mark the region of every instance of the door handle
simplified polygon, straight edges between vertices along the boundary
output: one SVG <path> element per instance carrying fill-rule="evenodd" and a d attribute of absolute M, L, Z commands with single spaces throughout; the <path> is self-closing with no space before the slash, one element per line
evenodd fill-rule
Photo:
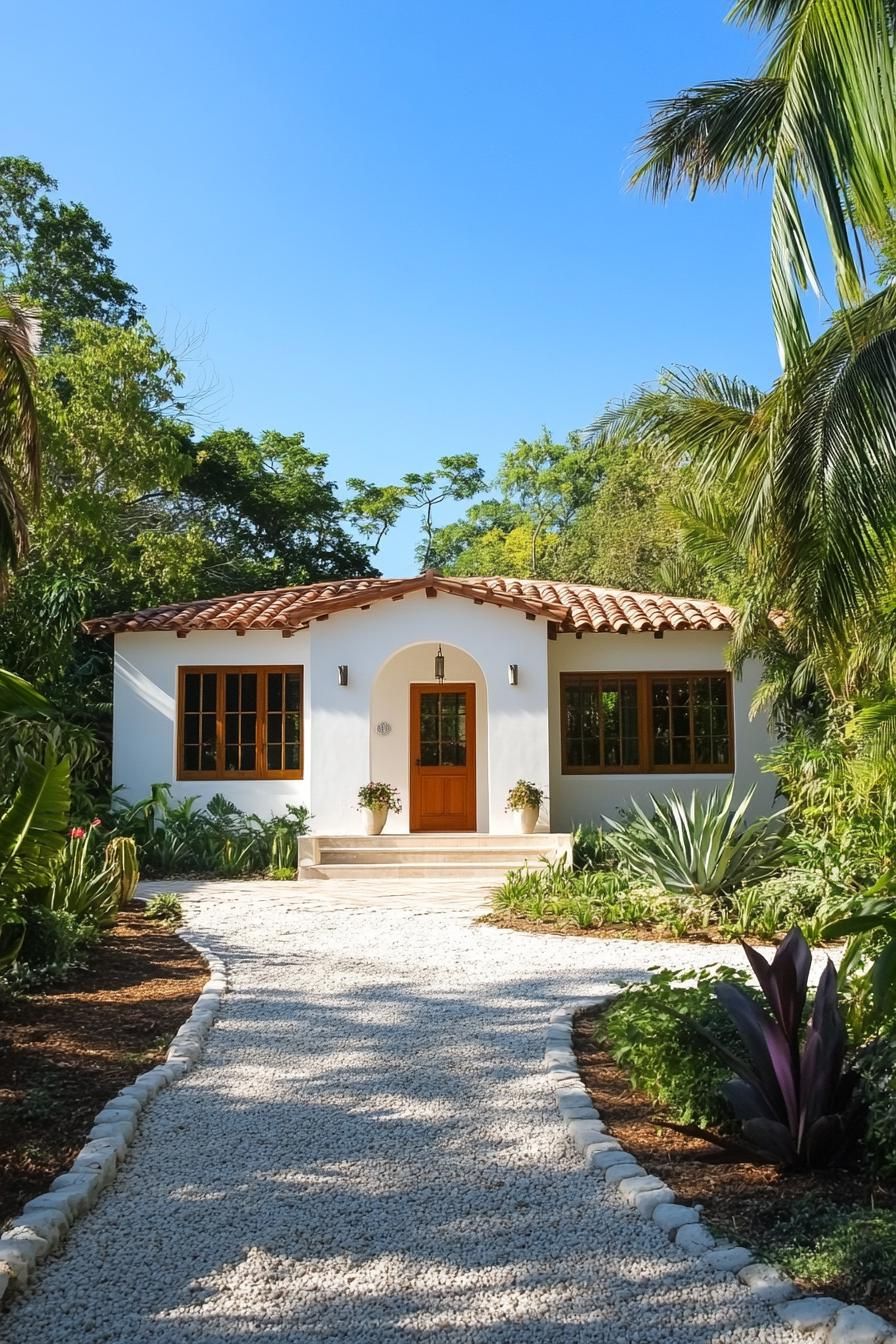
<path fill-rule="evenodd" d="M 415 762 L 416 767 L 420 767 L 422 763 L 420 759 L 418 757 Z"/>

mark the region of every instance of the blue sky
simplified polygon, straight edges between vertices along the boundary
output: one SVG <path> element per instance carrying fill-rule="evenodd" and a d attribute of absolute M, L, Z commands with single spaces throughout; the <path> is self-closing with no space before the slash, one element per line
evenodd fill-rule
<path fill-rule="evenodd" d="M 755 37 L 722 24 L 725 0 L 629 0 L 628 4 L 534 0 L 352 0 L 155 3 L 151 5 L 40 3 L 6 15 L 5 151 L 39 159 L 58 180 L 64 197 L 83 200 L 110 230 L 119 271 L 138 287 L 151 319 L 177 349 L 193 348 L 185 363 L 194 386 L 211 382 L 203 423 L 305 431 L 309 445 L 328 454 L 334 479 L 358 474 L 384 482 L 454 451 L 475 451 L 491 471 L 503 450 L 546 425 L 560 438 L 670 362 L 701 364 L 768 383 L 777 369 L 769 312 L 767 203 L 739 192 L 658 206 L 624 189 L 633 144 L 651 101 L 695 81 L 755 70 L 760 54 Z M 385 573 L 412 573 L 415 524 L 409 520 L 385 543 L 379 562 Z"/>

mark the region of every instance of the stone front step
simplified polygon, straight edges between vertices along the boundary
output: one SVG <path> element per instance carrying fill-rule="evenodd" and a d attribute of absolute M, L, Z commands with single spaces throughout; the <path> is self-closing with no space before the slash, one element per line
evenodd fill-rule
<path fill-rule="evenodd" d="M 569 841 L 569 835 L 540 832 L 524 835 L 505 833 L 459 832 L 414 832 L 410 833 L 387 833 L 376 836 L 360 835 L 321 835 L 305 837 L 329 848 L 411 849 L 448 848 L 467 850 L 500 846 L 520 851 L 539 852 Z"/>
<path fill-rule="evenodd" d="M 503 846 L 483 846 L 463 851 L 454 846 L 412 847 L 389 847 L 383 848 L 321 845 L 319 862 L 323 864 L 342 865 L 364 864 L 373 866 L 384 865 L 401 866 L 410 863 L 436 864 L 441 862 L 470 863 L 513 867 L 523 863 L 540 863 L 545 856 L 544 850 L 519 850 Z M 548 850 L 549 855 L 555 852 L 552 845 Z"/>
<path fill-rule="evenodd" d="M 325 863 L 299 869 L 299 879 L 368 879 L 405 881 L 414 879 L 449 880 L 473 880 L 500 886 L 510 868 L 522 865 L 490 864 L 462 862 L 414 863 L 399 864 L 368 863 L 342 864 Z"/>
<path fill-rule="evenodd" d="M 549 862 L 571 861 L 571 835 L 541 833 L 528 836 L 504 836 L 473 833 L 456 833 L 414 834 L 381 836 L 306 836 L 299 841 L 299 879 L 331 878 L 472 878 L 500 883 L 509 870 L 524 867 L 538 868 Z"/>

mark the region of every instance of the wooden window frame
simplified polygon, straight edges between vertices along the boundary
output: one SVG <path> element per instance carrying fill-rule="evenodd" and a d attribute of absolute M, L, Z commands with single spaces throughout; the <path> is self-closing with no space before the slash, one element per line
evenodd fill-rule
<path fill-rule="evenodd" d="M 569 671 L 560 673 L 560 710 L 561 774 L 566 775 L 620 775 L 733 774 L 735 767 L 735 726 L 732 675 L 725 669 L 678 670 L 642 672 L 620 671 Z M 724 677 L 726 681 L 729 749 L 727 762 L 722 764 L 691 763 L 687 764 L 656 764 L 653 759 L 652 708 L 652 687 L 654 681 L 691 680 Z M 638 734 L 640 763 L 636 766 L 571 766 L 567 764 L 567 737 L 566 686 L 588 680 L 594 681 L 599 688 L 604 681 L 636 681 L 638 688 Z M 691 715 L 691 755 L 694 756 L 694 723 Z"/>
<path fill-rule="evenodd" d="M 304 666 L 300 664 L 286 665 L 195 665 L 179 666 L 176 714 L 176 777 L 178 781 L 203 780 L 242 780 L 303 779 L 304 773 L 305 720 L 304 715 Z M 216 757 L 223 764 L 224 752 L 225 679 L 227 674 L 256 674 L 259 678 L 256 717 L 256 769 L 249 771 L 226 770 L 222 768 L 214 771 L 189 771 L 183 767 L 185 683 L 186 675 L 214 673 L 218 676 L 216 691 Z M 274 673 L 299 674 L 299 766 L 297 770 L 272 770 L 267 768 L 267 675 Z"/>
<path fill-rule="evenodd" d="M 643 763 L 646 759 L 643 728 L 644 711 L 643 700 L 644 689 L 641 683 L 641 674 L 636 673 L 588 672 L 564 672 L 560 674 L 561 682 L 561 753 L 562 773 L 571 775 L 610 774 L 631 774 L 648 773 Z M 571 685 L 578 685 L 584 682 L 592 682 L 596 685 L 599 698 L 605 682 L 634 682 L 636 686 L 637 700 L 639 765 L 568 765 L 568 740 L 566 702 L 566 688 Z M 601 724 L 599 744 L 603 750 L 603 732 Z"/>

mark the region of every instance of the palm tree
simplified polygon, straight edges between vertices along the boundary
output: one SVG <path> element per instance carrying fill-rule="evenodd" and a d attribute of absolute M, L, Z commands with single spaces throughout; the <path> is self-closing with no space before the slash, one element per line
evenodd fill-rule
<path fill-rule="evenodd" d="M 26 499 L 37 500 L 40 480 L 40 450 L 38 420 L 32 386 L 40 329 L 36 311 L 24 305 L 16 296 L 0 291 L 0 590 L 6 576 L 27 552 L 28 540 Z"/>
<path fill-rule="evenodd" d="M 783 365 L 795 357 L 810 343 L 800 293 L 808 288 L 820 293 L 818 274 L 805 231 L 801 199 L 808 194 L 823 220 L 833 258 L 838 292 L 843 305 L 861 303 L 867 291 L 863 242 L 873 247 L 889 232 L 896 187 L 896 0 L 738 0 L 727 20 L 761 29 L 770 35 L 771 51 L 758 76 L 700 84 L 658 103 L 638 147 L 644 156 L 631 181 L 661 200 L 685 184 L 693 197 L 701 187 L 725 187 L 733 178 L 756 184 L 771 177 L 771 274 L 774 323 Z"/>
<path fill-rule="evenodd" d="M 846 659 L 858 633 L 869 628 L 896 566 L 896 287 L 888 287 L 862 304 L 836 312 L 825 332 L 787 367 L 767 394 L 739 380 L 690 369 L 666 371 L 657 388 L 641 388 L 631 400 L 604 413 L 586 432 L 596 447 L 620 435 L 638 435 L 664 446 L 672 463 L 691 462 L 698 487 L 687 505 L 689 546 L 705 564 L 742 562 L 746 571 L 739 638 L 743 646 L 766 624 L 769 607 L 785 605 L 793 648 L 817 660 Z"/>

